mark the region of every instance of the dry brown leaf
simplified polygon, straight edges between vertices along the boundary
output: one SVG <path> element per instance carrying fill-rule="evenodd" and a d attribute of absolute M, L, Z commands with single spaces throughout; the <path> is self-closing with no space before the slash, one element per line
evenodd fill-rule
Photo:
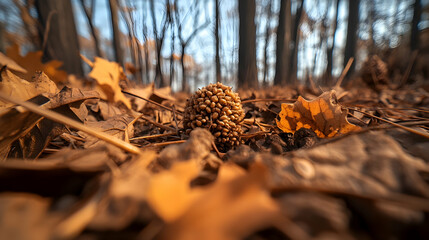
<path fill-rule="evenodd" d="M 201 190 L 200 194 L 190 205 L 186 212 L 175 221 L 167 225 L 161 239 L 224 239 L 228 240 L 237 239 L 243 239 L 254 232 L 272 226 L 276 226 L 279 219 L 282 219 L 278 205 L 271 197 L 265 186 L 266 180 L 266 170 L 262 165 L 258 164 L 251 166 L 250 171 L 246 172 L 241 168 L 234 164 L 225 164 L 220 167 L 218 179 L 213 185 L 201 189 L 196 189 L 192 191 Z M 164 201 L 175 202 L 177 198 L 172 198 Z"/>
<path fill-rule="evenodd" d="M 49 214 L 49 205 L 51 200 L 47 198 L 43 198 L 35 194 L 21 193 L 2 193 L 0 196 L 0 223 L 0 239 L 13 239 L 17 240 L 32 239 L 36 240 L 49 239 L 51 230 L 56 222 L 55 218 Z"/>
<path fill-rule="evenodd" d="M 34 97 L 39 94 L 46 94 L 51 95 L 55 94 L 59 91 L 54 82 L 51 81 L 45 74 L 40 72 L 36 74 L 33 82 L 29 82 L 17 76 L 7 69 L 1 72 L 0 91 L 8 96 L 12 96 L 16 99 L 23 100 L 25 101 L 29 99 Z M 14 105 L 14 104 L 0 100 L 0 109 L 8 107 Z"/>
<path fill-rule="evenodd" d="M 147 200 L 152 209 L 166 222 L 172 222 L 181 216 L 192 204 L 192 203 L 200 193 L 200 191 L 192 190 L 190 184 L 191 180 L 197 176 L 201 169 L 200 165 L 195 161 L 187 161 L 183 162 L 175 162 L 169 170 L 155 175 L 150 179 L 147 195 Z"/>
<path fill-rule="evenodd" d="M 121 102 L 125 104 L 129 108 L 131 108 L 131 104 L 129 99 L 124 96 L 119 85 L 119 81 L 124 77 L 123 69 L 117 63 L 106 60 L 102 58 L 95 57 L 95 61 L 93 64 L 93 68 L 89 75 L 92 78 L 96 80 L 102 92 L 105 96 L 109 102 Z"/>
<path fill-rule="evenodd" d="M 155 85 L 151 84 L 144 87 L 139 87 L 127 89 L 127 91 L 138 96 L 148 99 L 150 98 L 154 91 L 154 86 Z M 147 101 L 142 99 L 133 97 L 133 101 L 136 107 L 136 111 L 140 111 L 146 106 L 147 102 Z"/>
<path fill-rule="evenodd" d="M 355 131 L 361 128 L 349 123 L 347 120 L 347 111 L 342 111 L 340 106 L 337 102 L 334 89 L 329 92 L 326 92 L 315 99 L 311 101 L 307 101 L 300 96 L 294 104 L 287 104 L 283 103 L 281 112 L 279 114 L 280 120 L 276 120 L 278 127 L 285 132 L 293 133 L 301 128 L 311 128 L 320 138 L 332 137 L 338 134 L 343 134 L 351 131 Z"/>
<path fill-rule="evenodd" d="M 67 74 L 64 70 L 59 70 L 63 63 L 57 60 L 52 60 L 43 64 L 41 59 L 43 55 L 43 51 L 29 52 L 26 56 L 21 56 L 20 51 L 20 47 L 16 44 L 9 47 L 6 51 L 6 55 L 10 58 L 16 62 L 25 69 L 28 71 L 25 73 L 17 73 L 18 76 L 26 80 L 31 81 L 34 74 L 38 71 L 43 71 L 51 79 L 56 83 L 61 83 L 67 81 Z"/>
<path fill-rule="evenodd" d="M 0 53 L 0 67 L 7 66 L 7 68 L 13 71 L 24 73 L 27 73 L 27 70 L 26 70 L 20 66 L 13 60 L 8 57 L 1 52 Z"/>

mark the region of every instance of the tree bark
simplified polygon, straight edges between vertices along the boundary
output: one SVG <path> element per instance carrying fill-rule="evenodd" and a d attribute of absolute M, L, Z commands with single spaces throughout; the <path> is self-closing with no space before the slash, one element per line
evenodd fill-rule
<path fill-rule="evenodd" d="M 119 63 L 121 65 L 123 65 L 123 51 L 121 46 L 120 33 L 119 27 L 118 24 L 119 21 L 118 16 L 118 5 L 117 0 L 109 0 L 109 3 L 111 15 L 111 20 L 113 36 L 113 43 L 115 55 L 115 61 Z"/>
<path fill-rule="evenodd" d="M 215 56 L 216 74 L 216 78 L 217 82 L 222 82 L 221 72 L 220 57 L 220 45 L 219 32 L 220 24 L 219 5 L 219 0 L 215 0 L 215 32 L 214 30 L 215 38 Z"/>
<path fill-rule="evenodd" d="M 264 65 L 263 82 L 264 86 L 267 86 L 268 84 L 268 79 L 267 81 L 268 75 L 268 68 L 269 70 L 268 63 L 268 45 L 270 37 L 271 29 L 270 20 L 271 22 L 272 11 L 271 6 L 272 8 L 272 0 L 269 0 L 269 2 L 266 10 L 267 12 L 267 22 L 265 35 L 264 50 Z"/>
<path fill-rule="evenodd" d="M 289 64 L 290 65 L 288 70 L 289 70 L 288 74 L 289 82 L 294 83 L 296 83 L 297 75 L 297 55 L 299 43 L 299 28 L 301 21 L 302 11 L 303 13 L 304 0 L 301 0 L 301 3 L 299 7 L 296 12 L 295 16 L 294 27 L 292 31 L 292 49 L 290 53 Z"/>
<path fill-rule="evenodd" d="M 70 0 L 57 1 L 55 0 L 37 0 L 35 3 L 38 14 L 39 20 L 43 29 L 40 36 L 44 36 L 45 31 L 48 33 L 47 38 L 40 42 L 46 42 L 46 47 L 44 50 L 43 60 L 46 61 L 56 59 L 63 62 L 62 68 L 71 74 L 82 76 L 83 72 L 79 51 L 79 46 L 76 28 L 75 26 L 73 10 Z"/>
<path fill-rule="evenodd" d="M 238 75 L 238 88 L 257 88 L 258 86 L 257 70 L 256 65 L 256 26 L 254 21 L 255 13 L 255 0 L 238 0 L 239 16 L 239 52 Z"/>
<path fill-rule="evenodd" d="M 350 58 L 355 57 L 356 53 L 357 36 L 357 32 L 359 21 L 359 0 L 349 0 L 348 14 L 348 24 L 347 31 L 346 44 L 344 52 L 344 58 L 343 65 L 345 68 Z M 347 76 L 349 76 L 354 73 L 355 67 L 355 62 L 357 61 L 353 61 L 353 63 L 350 68 L 347 74 Z"/>
<path fill-rule="evenodd" d="M 290 53 L 289 50 L 289 46 L 291 34 L 290 35 L 291 9 L 291 4 L 290 0 L 281 0 L 277 31 L 276 54 L 276 69 L 274 81 L 274 85 L 285 85 L 289 82 L 287 78 L 289 68 L 288 59 Z"/>
<path fill-rule="evenodd" d="M 166 80 L 164 78 L 162 72 L 162 58 L 161 53 L 167 28 L 172 21 L 171 11 L 170 7 L 170 3 L 169 0 L 165 0 L 165 7 L 166 11 L 164 19 L 164 22 L 162 23 L 162 27 L 160 32 L 158 32 L 156 21 L 155 13 L 154 0 L 150 0 L 150 11 L 153 24 L 153 32 L 155 37 L 156 51 L 156 58 L 157 60 L 155 72 L 155 84 L 159 87 L 163 87 L 167 86 Z"/>
<path fill-rule="evenodd" d="M 419 48 L 419 32 L 418 25 L 421 19 L 421 15 L 422 11 L 421 6 L 421 0 L 415 0 L 414 4 L 413 5 L 413 15 L 411 31 L 410 44 L 410 46 L 411 50 L 415 50 Z"/>
<path fill-rule="evenodd" d="M 335 16 L 332 28 L 333 28 L 332 33 L 332 43 L 327 49 L 327 65 L 325 75 L 325 84 L 328 84 L 332 77 L 333 63 L 333 53 L 335 46 L 335 40 L 337 28 L 338 20 L 339 6 L 340 0 L 336 0 Z"/>

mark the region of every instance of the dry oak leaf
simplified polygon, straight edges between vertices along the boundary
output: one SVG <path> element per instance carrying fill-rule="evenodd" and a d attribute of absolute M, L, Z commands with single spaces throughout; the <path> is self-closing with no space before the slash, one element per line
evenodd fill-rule
<path fill-rule="evenodd" d="M 25 73 L 17 72 L 16 73 L 18 76 L 26 80 L 31 81 L 34 74 L 38 71 L 43 71 L 50 79 L 56 83 L 63 82 L 67 81 L 67 73 L 62 70 L 57 69 L 64 64 L 60 61 L 56 60 L 52 60 L 43 64 L 41 59 L 43 55 L 43 51 L 29 52 L 24 56 L 21 56 L 20 51 L 20 47 L 16 44 L 13 45 L 6 50 L 6 54 L 9 58 L 13 60 L 27 71 Z"/>
<path fill-rule="evenodd" d="M 125 104 L 129 108 L 131 108 L 131 104 L 129 99 L 124 96 L 119 85 L 119 81 L 124 77 L 123 69 L 117 63 L 106 60 L 102 58 L 95 57 L 95 61 L 93 64 L 93 68 L 89 75 L 92 78 L 96 80 L 99 86 L 109 102 L 121 102 Z"/>
<path fill-rule="evenodd" d="M 276 119 L 277 125 L 283 132 L 293 133 L 301 128 L 310 128 L 321 138 L 331 137 L 360 129 L 358 126 L 351 124 L 347 121 L 347 111 L 342 111 L 341 106 L 337 103 L 337 99 L 335 93 L 335 89 L 322 94 L 318 97 L 311 101 L 307 101 L 300 96 L 294 104 L 287 104 L 283 103 L 281 107 L 282 109 L 279 114 L 280 120 Z"/>
<path fill-rule="evenodd" d="M 25 101 L 36 96 L 36 95 L 44 93 L 53 95 L 59 92 L 59 91 L 55 83 L 48 78 L 43 72 L 37 72 L 32 82 L 27 81 L 21 78 L 14 74 L 10 71 L 6 69 L 0 73 L 1 82 L 0 83 L 0 91 L 8 96 L 21 100 Z M 4 101 L 0 100 L 0 110 L 7 107 L 15 105 L 14 104 Z"/>

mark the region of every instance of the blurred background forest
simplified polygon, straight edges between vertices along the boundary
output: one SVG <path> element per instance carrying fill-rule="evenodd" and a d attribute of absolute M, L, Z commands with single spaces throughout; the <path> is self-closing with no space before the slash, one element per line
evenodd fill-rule
<path fill-rule="evenodd" d="M 22 53 L 41 50 L 45 61 L 56 59 L 64 63 L 62 68 L 71 74 L 83 77 L 90 69 L 81 59 L 80 54 L 90 59 L 97 56 L 118 62 L 124 67 L 129 78 L 143 84 L 154 83 L 158 87 L 171 86 L 173 90 L 189 91 L 216 81 L 243 88 L 313 83 L 320 86 L 333 84 L 346 67 L 348 79 L 359 76 L 374 64 L 386 69 L 389 81 L 399 84 L 407 83 L 412 84 L 429 81 L 429 0 L 211 0 L 0 0 L 0 51 L 5 52 L 14 44 L 20 45 Z"/>

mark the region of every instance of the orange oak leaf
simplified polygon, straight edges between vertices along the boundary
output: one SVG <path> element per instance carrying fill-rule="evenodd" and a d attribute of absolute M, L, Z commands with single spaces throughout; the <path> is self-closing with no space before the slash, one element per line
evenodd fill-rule
<path fill-rule="evenodd" d="M 29 52 L 24 56 L 21 56 L 20 51 L 20 47 L 16 44 L 9 47 L 6 51 L 6 55 L 26 70 L 26 72 L 15 72 L 16 75 L 28 81 L 32 81 L 32 78 L 37 71 L 43 71 L 50 79 L 56 83 L 65 82 L 68 76 L 66 72 L 57 68 L 62 66 L 62 62 L 57 60 L 53 60 L 43 63 L 41 59 L 43 55 L 43 51 Z"/>
<path fill-rule="evenodd" d="M 95 61 L 93 64 L 93 68 L 89 75 L 92 78 L 96 80 L 98 85 L 101 89 L 105 96 L 109 102 L 121 102 L 125 104 L 129 108 L 131 108 L 131 104 L 129 99 L 125 97 L 125 95 L 121 92 L 121 88 L 119 84 L 120 80 L 124 77 L 123 68 L 114 62 L 111 62 L 102 58 L 95 57 Z"/>
<path fill-rule="evenodd" d="M 320 138 L 332 137 L 338 134 L 343 134 L 352 131 L 361 129 L 358 126 L 351 124 L 347 121 L 347 111 L 342 111 L 341 106 L 337 103 L 337 99 L 335 93 L 335 89 L 322 94 L 312 101 L 307 101 L 300 96 L 294 104 L 287 104 L 283 103 L 281 107 L 282 109 L 279 114 L 280 120 L 276 119 L 277 125 L 282 131 L 286 132 L 293 133 L 301 128 L 308 128 L 313 130 Z"/>

